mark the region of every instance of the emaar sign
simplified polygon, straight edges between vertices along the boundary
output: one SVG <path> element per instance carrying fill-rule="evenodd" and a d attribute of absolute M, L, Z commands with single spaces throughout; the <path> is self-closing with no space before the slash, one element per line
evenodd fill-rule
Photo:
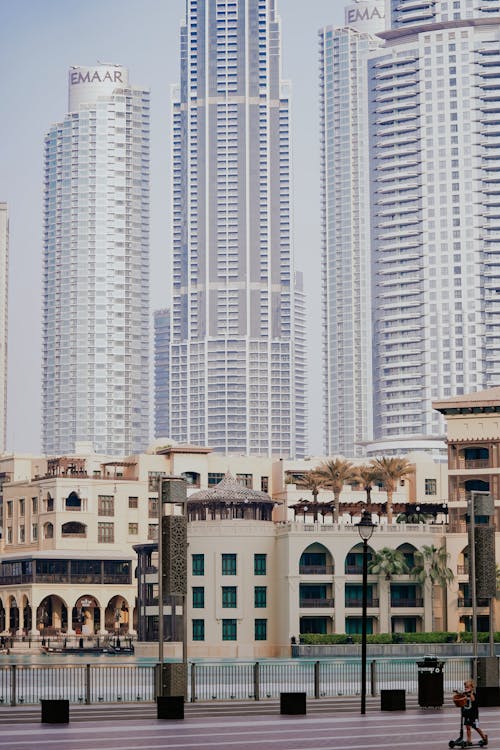
<path fill-rule="evenodd" d="M 373 0 L 369 2 L 360 1 L 346 7 L 345 12 L 345 25 L 360 31 L 375 34 L 385 29 L 385 9 L 383 0 Z"/>
<path fill-rule="evenodd" d="M 81 105 L 95 104 L 99 97 L 112 96 L 116 88 L 126 88 L 128 84 L 128 70 L 121 65 L 105 64 L 100 64 L 93 66 L 72 66 L 69 71 L 68 83 L 69 93 L 69 112 L 77 111 Z"/>

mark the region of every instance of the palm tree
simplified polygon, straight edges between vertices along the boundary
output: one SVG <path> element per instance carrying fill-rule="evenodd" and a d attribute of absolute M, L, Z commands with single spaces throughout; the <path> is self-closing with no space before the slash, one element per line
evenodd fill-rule
<path fill-rule="evenodd" d="M 313 508 L 314 520 L 317 521 L 317 498 L 319 491 L 323 486 L 322 480 L 312 471 L 309 471 L 298 477 L 293 480 L 295 485 L 303 488 L 311 492 L 313 497 Z"/>
<path fill-rule="evenodd" d="M 396 523 L 404 523 L 415 524 L 426 523 L 429 518 L 429 514 L 425 514 L 420 512 L 416 512 L 414 513 L 400 513 L 396 519 Z"/>
<path fill-rule="evenodd" d="M 335 523 L 339 521 L 340 501 L 340 495 L 345 483 L 355 480 L 355 468 L 351 462 L 341 458 L 336 458 L 325 461 L 314 470 L 314 474 L 323 487 L 327 487 L 333 491 L 334 499 L 334 516 L 333 520 Z"/>
<path fill-rule="evenodd" d="M 377 477 L 382 483 L 387 494 L 387 520 L 388 524 L 392 524 L 393 517 L 392 514 L 392 500 L 393 494 L 397 487 L 398 482 L 402 479 L 414 473 L 414 467 L 407 459 L 396 457 L 383 457 L 371 460 L 370 465 L 375 472 Z"/>
<path fill-rule="evenodd" d="M 371 465 L 360 465 L 356 470 L 355 478 L 362 487 L 366 494 L 366 502 L 368 509 L 371 504 L 371 492 L 374 484 L 377 480 L 377 474 Z"/>
<path fill-rule="evenodd" d="M 374 554 L 368 566 L 370 574 L 378 575 L 380 579 L 380 611 L 382 616 L 383 608 L 383 601 L 387 601 L 387 632 L 390 632 L 390 622 L 389 613 L 391 604 L 390 589 L 390 582 L 395 575 L 402 575 L 408 573 L 408 566 L 401 551 L 393 549 L 388 547 L 384 547 Z"/>
<path fill-rule="evenodd" d="M 439 586 L 442 598 L 441 602 L 443 614 L 443 630 L 447 631 L 447 594 L 448 586 L 454 579 L 453 571 L 449 568 L 448 563 L 449 554 L 444 545 L 438 548 L 433 545 L 423 545 L 421 549 L 415 552 L 414 557 L 414 565 L 410 573 L 411 576 L 420 583 L 425 585 L 428 580 L 431 586 L 431 602 L 434 598 L 434 593 Z M 432 611 L 434 615 L 434 606 L 432 606 Z"/>
<path fill-rule="evenodd" d="M 401 575 L 409 572 L 408 566 L 401 551 L 388 547 L 384 547 L 374 554 L 369 565 L 369 572 L 384 578 L 385 580 L 390 581 L 394 575 Z"/>

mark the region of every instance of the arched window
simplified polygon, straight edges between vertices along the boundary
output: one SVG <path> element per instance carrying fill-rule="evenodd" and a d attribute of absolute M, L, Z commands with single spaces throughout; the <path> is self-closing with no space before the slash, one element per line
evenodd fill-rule
<path fill-rule="evenodd" d="M 65 503 L 65 508 L 69 510 L 81 510 L 81 499 L 78 494 L 73 490 L 67 497 Z"/>
<path fill-rule="evenodd" d="M 44 530 L 44 538 L 47 539 L 52 539 L 54 535 L 54 528 L 52 523 L 48 522 L 46 523 L 45 523 L 43 528 Z"/>
<path fill-rule="evenodd" d="M 86 537 L 86 527 L 84 524 L 77 522 L 68 522 L 62 525 L 62 536 L 73 536 Z"/>

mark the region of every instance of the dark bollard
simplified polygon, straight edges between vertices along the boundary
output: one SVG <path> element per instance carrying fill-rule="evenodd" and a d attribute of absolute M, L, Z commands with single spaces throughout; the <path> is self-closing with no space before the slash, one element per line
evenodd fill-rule
<path fill-rule="evenodd" d="M 79 640 L 79 649 L 83 649 L 84 647 L 84 640 L 85 639 L 81 638 Z"/>
<path fill-rule="evenodd" d="M 380 691 L 381 701 L 381 705 L 380 707 L 382 711 L 395 711 L 406 710 L 405 693 L 405 689 L 387 689 Z"/>
<path fill-rule="evenodd" d="M 184 719 L 184 696 L 157 696 L 156 700 L 157 704 L 157 719 L 162 719 L 173 720 Z"/>
<path fill-rule="evenodd" d="M 41 699 L 41 723 L 69 723 L 69 700 L 65 699 Z"/>
<path fill-rule="evenodd" d="M 285 715 L 306 715 L 306 692 L 286 692 L 284 693 L 280 693 L 280 714 Z"/>

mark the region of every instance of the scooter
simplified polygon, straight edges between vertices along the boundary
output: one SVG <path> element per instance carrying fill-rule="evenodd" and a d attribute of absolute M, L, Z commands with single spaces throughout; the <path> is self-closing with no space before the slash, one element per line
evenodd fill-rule
<path fill-rule="evenodd" d="M 458 748 L 473 747 L 484 747 L 486 743 L 481 739 L 477 742 L 473 742 L 472 745 L 468 745 L 466 740 L 464 737 L 464 722 L 462 712 L 461 714 L 460 733 L 459 737 L 454 740 L 450 740 L 448 744 L 449 748 L 453 748 L 458 747 Z"/>

